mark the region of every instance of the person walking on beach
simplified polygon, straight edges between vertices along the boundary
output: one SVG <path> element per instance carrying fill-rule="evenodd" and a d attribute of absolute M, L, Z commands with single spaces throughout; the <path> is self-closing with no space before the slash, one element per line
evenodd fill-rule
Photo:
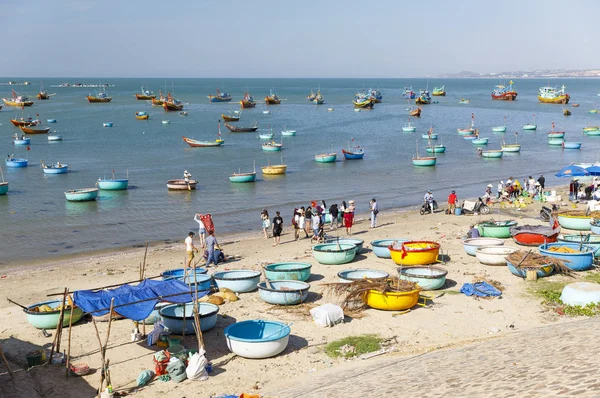
<path fill-rule="evenodd" d="M 200 244 L 203 249 L 205 248 L 206 230 L 205 226 L 203 222 L 200 218 L 201 214 L 197 213 L 196 213 L 194 217 L 194 221 L 196 221 L 199 225 L 199 234 Z"/>
<path fill-rule="evenodd" d="M 370 228 L 372 229 L 376 227 L 377 216 L 379 212 L 378 207 L 378 203 L 376 202 L 376 198 L 373 198 L 370 202 L 371 217 L 371 221 Z"/>
<path fill-rule="evenodd" d="M 273 219 L 273 237 L 274 241 L 273 246 L 275 246 L 279 245 L 280 241 L 280 237 L 283 229 L 283 220 L 281 216 L 279 211 L 276 211 L 276 215 Z"/>
<path fill-rule="evenodd" d="M 540 176 L 537 181 L 539 182 L 541 190 L 542 193 L 545 188 L 545 178 L 541 173 Z"/>
<path fill-rule="evenodd" d="M 187 258 L 186 256 L 186 268 L 189 268 L 192 264 L 192 262 L 194 258 L 194 250 L 197 254 L 198 253 L 198 249 L 194 246 L 193 241 L 194 232 L 189 232 L 188 236 L 185 240 Z"/>
<path fill-rule="evenodd" d="M 206 268 L 212 263 L 217 267 L 219 260 L 217 255 L 215 255 L 215 247 L 221 251 L 221 248 L 216 239 L 213 232 L 211 230 L 206 240 L 206 251 L 207 257 Z"/>
<path fill-rule="evenodd" d="M 265 239 L 269 239 L 268 232 L 270 228 L 271 223 L 268 212 L 265 208 L 261 213 L 262 226 L 263 234 L 265 238 Z"/>
<path fill-rule="evenodd" d="M 298 224 L 299 230 L 305 232 L 305 238 L 308 238 L 309 236 L 306 230 L 306 214 L 304 206 L 302 206 L 299 211 L 299 220 Z"/>
<path fill-rule="evenodd" d="M 499 199 L 501 198 L 504 187 L 504 182 L 500 180 L 497 186 L 497 199 Z"/>
<path fill-rule="evenodd" d="M 321 216 L 322 214 L 319 207 L 318 209 L 313 210 L 312 217 L 312 225 L 313 233 L 312 240 L 314 240 L 318 241 L 319 231 L 319 226 L 321 223 Z"/>
<path fill-rule="evenodd" d="M 299 233 L 300 229 L 299 225 L 300 219 L 300 209 L 296 208 L 294 208 L 293 216 L 292 220 L 292 224 L 294 228 L 294 240 L 298 241 L 299 239 Z"/>
<path fill-rule="evenodd" d="M 454 189 L 451 193 L 448 197 L 448 207 L 447 214 L 451 214 L 449 215 L 455 214 L 456 204 L 458 199 Z"/>
<path fill-rule="evenodd" d="M 347 203 L 344 201 L 342 201 L 340 209 L 339 209 L 342 214 L 342 219 L 341 221 L 342 227 L 345 227 L 345 219 L 344 217 L 345 211 L 348 207 Z"/>
<path fill-rule="evenodd" d="M 329 209 L 329 213 L 331 216 L 331 218 L 330 231 L 336 229 L 337 227 L 339 213 L 338 206 L 337 204 L 332 204 L 330 208 Z"/>
<path fill-rule="evenodd" d="M 308 206 L 305 211 L 305 221 L 304 231 L 307 237 L 308 237 L 308 233 L 312 231 L 311 227 L 312 223 L 312 214 L 313 208 L 310 206 Z"/>
<path fill-rule="evenodd" d="M 346 228 L 347 235 L 351 235 L 351 233 L 354 217 L 354 211 L 355 209 L 354 200 L 350 200 L 349 203 L 348 207 L 345 209 L 344 214 L 344 224 Z"/>

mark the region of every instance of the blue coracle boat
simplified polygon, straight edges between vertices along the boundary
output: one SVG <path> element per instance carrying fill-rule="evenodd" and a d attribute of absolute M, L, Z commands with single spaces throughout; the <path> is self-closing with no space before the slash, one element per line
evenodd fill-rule
<path fill-rule="evenodd" d="M 539 246 L 539 252 L 544 255 L 564 260 L 565 266 L 575 271 L 581 271 L 586 270 L 592 267 L 593 263 L 595 248 L 591 246 L 578 243 L 565 243 L 562 242 L 558 243 L 547 243 Z M 552 247 L 564 247 L 572 249 L 576 251 L 575 253 L 561 253 L 548 250 Z"/>
<path fill-rule="evenodd" d="M 13 140 L 14 145 L 20 146 L 29 145 L 30 145 L 31 139 L 29 138 L 23 138 L 19 139 L 17 138 Z"/>
<path fill-rule="evenodd" d="M 0 182 L 0 195 L 4 195 L 8 192 L 9 184 L 8 182 Z"/>
<path fill-rule="evenodd" d="M 91 201 L 96 199 L 98 194 L 98 188 L 84 188 L 82 189 L 75 189 L 64 192 L 65 196 L 68 201 Z"/>
<path fill-rule="evenodd" d="M 42 167 L 44 174 L 64 174 L 68 172 L 68 165 L 66 164 L 62 164 L 58 162 L 55 164 L 51 164 L 47 165 L 42 162 Z"/>
<path fill-rule="evenodd" d="M 28 159 L 8 157 L 10 158 L 7 158 L 5 163 L 6 167 L 19 168 L 27 167 L 28 163 Z"/>
<path fill-rule="evenodd" d="M 129 180 L 127 179 L 98 179 L 97 183 L 98 187 L 99 188 L 105 190 L 124 190 L 128 188 L 128 184 Z"/>

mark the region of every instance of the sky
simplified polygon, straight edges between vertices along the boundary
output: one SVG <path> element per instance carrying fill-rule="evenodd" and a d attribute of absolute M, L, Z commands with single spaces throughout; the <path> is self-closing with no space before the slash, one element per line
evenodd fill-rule
<path fill-rule="evenodd" d="M 0 0 L 0 25 L 3 31 L 0 77 L 178 77 L 357 78 L 434 77 L 439 74 L 472 71 L 481 73 L 541 69 L 600 69 L 600 54 L 597 50 L 597 19 L 600 14 L 600 2 L 589 0 L 572 1 L 540 0 L 425 0 L 323 0 L 319 1 L 261 0 L 159 0 Z"/>

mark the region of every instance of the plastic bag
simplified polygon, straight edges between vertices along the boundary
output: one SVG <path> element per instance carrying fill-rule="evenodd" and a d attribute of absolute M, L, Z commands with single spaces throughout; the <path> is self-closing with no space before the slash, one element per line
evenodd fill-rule
<path fill-rule="evenodd" d="M 159 341 L 160 334 L 165 330 L 165 326 L 160 322 L 159 321 L 154 323 L 154 327 L 152 331 L 148 333 L 147 339 L 147 343 L 150 347 L 151 346 L 155 344 Z"/>
<path fill-rule="evenodd" d="M 312 309 L 311 308 L 310 312 L 313 319 L 317 325 L 324 327 L 330 326 L 334 326 L 335 324 L 343 322 L 344 314 L 342 308 L 333 304 L 327 303 Z"/>
<path fill-rule="evenodd" d="M 198 380 L 203 381 L 208 379 L 208 374 L 206 368 L 208 362 L 205 356 L 205 350 L 201 349 L 200 348 L 200 352 L 191 355 L 188 360 L 188 365 L 186 369 L 186 374 L 188 379 L 193 380 Z"/>
<path fill-rule="evenodd" d="M 166 370 L 173 381 L 177 383 L 184 381 L 187 378 L 185 364 L 181 360 L 177 360 L 171 362 L 167 365 Z"/>
<path fill-rule="evenodd" d="M 141 371 L 136 380 L 137 386 L 140 387 L 144 386 L 153 379 L 155 375 L 153 371 L 149 370 L 148 370 Z"/>

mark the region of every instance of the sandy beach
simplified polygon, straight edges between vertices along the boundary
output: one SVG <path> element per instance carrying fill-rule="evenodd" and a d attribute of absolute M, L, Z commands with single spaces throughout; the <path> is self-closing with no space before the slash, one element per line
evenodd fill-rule
<path fill-rule="evenodd" d="M 179 383 L 156 381 L 136 392 L 135 396 L 152 397 L 170 396 L 203 397 L 242 393 L 271 394 L 279 388 L 339 366 L 346 361 L 330 359 L 323 351 L 324 344 L 344 337 L 372 333 L 380 335 L 392 350 L 385 357 L 403 357 L 477 342 L 554 323 L 570 322 L 574 319 L 544 312 L 538 299 L 527 294 L 528 282 L 514 276 L 504 267 L 484 266 L 464 252 L 461 242 L 470 224 L 489 219 L 500 220 L 516 219 L 520 224 L 546 224 L 537 218 L 542 204 L 536 202 L 524 207 L 495 205 L 489 216 L 444 215 L 445 199 L 438 196 L 440 211 L 420 216 L 417 209 L 391 212 L 382 208 L 376 229 L 370 229 L 366 216 L 359 217 L 351 235 L 364 240 L 367 250 L 371 240 L 389 238 L 438 241 L 449 261 L 438 265 L 448 270 L 447 281 L 442 290 L 430 292 L 435 298 L 428 306 L 416 308 L 398 317 L 387 311 L 366 310 L 361 317 L 347 318 L 344 323 L 328 328 L 317 327 L 308 313 L 310 308 L 329 302 L 336 303 L 339 299 L 323 293 L 323 283 L 337 282 L 337 272 L 344 269 L 369 268 L 383 270 L 395 276 L 397 267 L 392 260 L 377 258 L 369 249 L 351 263 L 343 265 L 321 265 L 312 258 L 310 239 L 293 240 L 293 230 L 287 218 L 280 246 L 272 248 L 272 239 L 264 240 L 259 229 L 253 234 L 221 236 L 216 235 L 231 260 L 218 266 L 217 270 L 236 269 L 260 270 L 264 264 L 286 261 L 299 261 L 313 263 L 308 302 L 296 307 L 278 307 L 264 303 L 256 292 L 240 294 L 238 301 L 221 305 L 216 327 L 204 334 L 208 359 L 214 367 L 208 381 Z M 39 262 L 12 265 L 0 271 L 2 292 L 12 300 L 25 305 L 46 300 L 46 295 L 61 292 L 66 287 L 73 291 L 136 280 L 145 249 L 138 248 L 118 252 L 78 256 L 49 263 Z M 94 395 L 100 379 L 98 370 L 84 377 L 64 377 L 64 366 L 54 365 L 35 368 L 25 373 L 25 354 L 39 347 L 49 348 L 53 340 L 31 326 L 20 308 L 3 300 L 0 304 L 0 341 L 13 370 L 17 370 L 15 383 L 8 383 L 9 378 L 0 364 L 0 397 L 33 396 L 34 392 L 46 392 L 47 396 L 78 397 Z M 288 348 L 275 358 L 252 360 L 237 357 L 228 350 L 222 329 L 235 322 L 249 319 L 268 319 L 291 323 L 292 334 Z M 129 320 L 113 321 L 107 356 L 110 360 L 113 389 L 134 393 L 136 378 L 140 371 L 153 368 L 152 356 L 159 348 L 140 342 L 130 343 L 133 322 Z M 82 362 L 97 370 L 100 364 L 99 345 L 92 323 L 81 322 L 73 327 L 71 351 L 73 364 Z M 185 257 L 184 239 L 187 231 L 182 231 L 181 242 L 151 246 L 148 250 L 146 276 L 155 276 L 168 269 L 181 268 Z M 483 277 L 500 282 L 505 289 L 501 299 L 479 300 L 456 293 L 465 282 L 472 282 L 474 277 Z M 185 348 L 196 348 L 194 336 L 185 336 Z M 345 230 L 328 231 L 329 236 L 345 236 Z M 106 333 L 107 323 L 98 323 L 101 337 Z M 60 349 L 66 348 L 66 332 Z M 572 209 L 571 205 L 564 202 L 563 209 Z M 517 246 L 507 239 L 506 246 Z"/>

